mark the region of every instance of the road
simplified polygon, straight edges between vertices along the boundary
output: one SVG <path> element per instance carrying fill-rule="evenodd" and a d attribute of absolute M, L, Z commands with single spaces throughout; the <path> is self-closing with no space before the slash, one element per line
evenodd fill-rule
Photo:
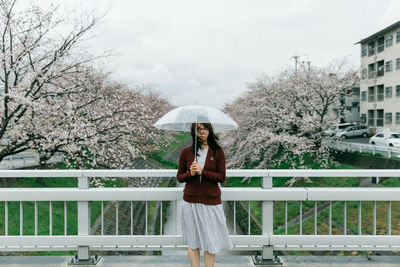
<path fill-rule="evenodd" d="M 349 138 L 340 140 L 344 142 L 356 143 L 365 144 L 369 144 L 369 137 L 363 138 L 365 137 L 357 137 L 353 138 Z"/>

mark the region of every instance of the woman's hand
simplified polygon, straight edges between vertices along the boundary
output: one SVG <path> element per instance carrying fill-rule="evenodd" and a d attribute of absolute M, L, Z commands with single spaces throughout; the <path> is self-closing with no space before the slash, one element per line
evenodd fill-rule
<path fill-rule="evenodd" d="M 191 165 L 190 168 L 191 176 L 197 175 L 195 174 L 201 175 L 202 171 L 201 167 L 200 166 L 197 162 L 194 161 Z"/>

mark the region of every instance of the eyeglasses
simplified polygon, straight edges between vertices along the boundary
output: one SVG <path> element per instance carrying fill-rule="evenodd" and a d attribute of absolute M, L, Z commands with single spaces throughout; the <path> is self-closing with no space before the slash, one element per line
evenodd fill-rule
<path fill-rule="evenodd" d="M 197 130 L 197 132 L 201 132 L 208 131 L 208 128 L 202 127 L 198 127 Z"/>

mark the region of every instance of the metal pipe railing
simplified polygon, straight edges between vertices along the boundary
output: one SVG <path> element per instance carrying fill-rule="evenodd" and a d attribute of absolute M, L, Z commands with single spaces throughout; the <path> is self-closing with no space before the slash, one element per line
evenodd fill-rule
<path fill-rule="evenodd" d="M 369 144 L 362 144 L 358 143 L 344 142 L 337 140 L 328 140 L 327 143 L 331 148 L 342 151 L 347 151 L 345 150 L 353 151 L 357 151 L 361 153 L 365 152 L 369 152 L 373 154 L 374 155 L 377 153 L 381 153 L 385 156 L 389 158 L 395 156 L 399 157 L 400 153 L 400 148 L 398 147 L 394 147 L 388 146 L 388 147 Z"/>
<path fill-rule="evenodd" d="M 0 188 L 0 204 L 4 203 L 4 219 L 0 223 L 4 228 L 4 234 L 0 236 L 0 251 L 49 250 L 77 250 L 86 255 L 89 249 L 102 250 L 150 250 L 179 249 L 185 247 L 180 234 L 163 234 L 163 202 L 178 201 L 182 199 L 182 188 L 90 188 L 89 181 L 92 177 L 174 177 L 177 170 L 21 170 L 0 171 L 0 177 L 7 178 L 46 177 L 65 177 L 78 178 L 78 188 Z M 261 250 L 264 258 L 271 258 L 273 250 L 350 250 L 400 250 L 400 236 L 392 234 L 392 202 L 400 201 L 400 188 L 329 188 L 307 187 L 297 188 L 273 187 L 273 177 L 347 177 L 400 177 L 400 170 L 227 170 L 227 177 L 262 177 L 262 188 L 221 188 L 223 201 L 233 201 L 233 232 L 231 239 L 236 250 Z M 160 235 L 148 234 L 148 201 L 159 201 Z M 104 201 L 116 201 L 115 234 L 106 234 L 104 222 L 105 213 Z M 236 228 L 238 201 L 248 201 L 247 227 L 248 235 L 238 235 Z M 143 234 L 134 234 L 132 221 L 135 216 L 143 216 L 143 214 L 133 214 L 133 202 L 144 201 L 145 226 Z M 39 235 L 38 203 L 49 202 L 49 235 Z M 68 211 L 67 202 L 77 202 L 78 212 L 78 235 L 67 235 L 67 217 L 72 215 Z M 377 235 L 377 201 L 387 202 L 387 235 Z M 261 202 L 261 235 L 251 234 L 251 201 Z M 24 235 L 24 202 L 34 202 L 34 235 Z M 129 201 L 130 234 L 121 234 L 119 211 L 121 207 L 117 201 Z M 91 205 L 92 201 L 100 201 L 101 235 L 91 234 Z M 328 235 L 319 235 L 317 229 L 320 214 L 318 202 L 328 202 Z M 63 202 L 64 235 L 55 234 L 53 227 L 55 207 L 53 202 Z M 10 203 L 19 203 L 19 235 L 10 235 L 9 215 Z M 283 218 L 284 234 L 280 235 L 274 232 L 274 206 L 274 202 L 282 202 L 284 206 Z M 346 204 L 350 201 L 358 201 L 357 234 L 348 234 L 348 225 L 353 218 L 347 218 L 350 207 Z M 372 202 L 373 225 L 371 234 L 362 228 L 362 220 L 364 215 L 362 202 Z M 292 224 L 298 228 L 298 234 L 288 234 L 288 229 L 292 229 L 288 216 L 288 203 L 299 203 L 297 223 Z M 343 234 L 334 234 L 337 203 L 343 202 Z M 304 227 L 309 214 L 313 217 L 314 229 L 313 234 L 307 234 Z"/>

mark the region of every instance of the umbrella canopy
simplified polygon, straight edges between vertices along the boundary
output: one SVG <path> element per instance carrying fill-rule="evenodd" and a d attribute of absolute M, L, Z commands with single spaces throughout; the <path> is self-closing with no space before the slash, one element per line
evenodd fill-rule
<path fill-rule="evenodd" d="M 215 132 L 219 132 L 237 129 L 238 127 L 237 123 L 228 115 L 216 108 L 198 105 L 189 105 L 174 109 L 167 113 L 154 124 L 155 127 L 162 130 L 189 131 L 191 127 L 192 123 L 211 123 Z"/>

